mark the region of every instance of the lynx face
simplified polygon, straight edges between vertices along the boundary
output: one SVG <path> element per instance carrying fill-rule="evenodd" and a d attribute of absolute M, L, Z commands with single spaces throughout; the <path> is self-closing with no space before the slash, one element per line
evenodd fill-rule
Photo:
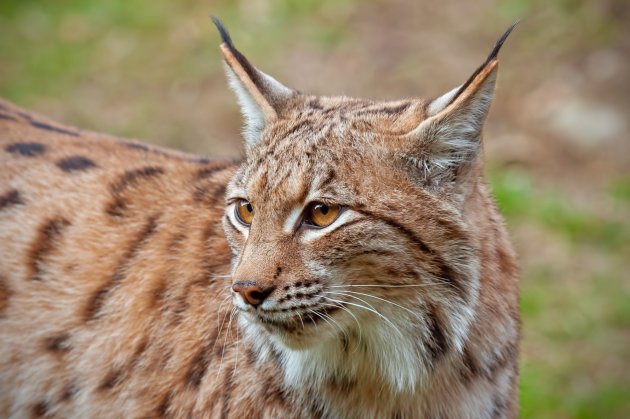
<path fill-rule="evenodd" d="M 421 322 L 422 313 L 466 319 L 466 305 L 474 301 L 476 285 L 474 268 L 478 263 L 466 250 L 470 248 L 459 224 L 457 211 L 439 202 L 407 173 L 408 169 L 387 146 L 396 137 L 383 129 L 404 117 L 410 120 L 422 118 L 422 108 L 411 102 L 382 104 L 331 99 L 305 98 L 295 103 L 290 115 L 265 129 L 260 142 L 250 149 L 248 159 L 228 188 L 225 228 L 234 252 L 234 304 L 244 312 L 244 320 L 260 327 L 289 347 L 301 348 L 324 343 L 342 333 L 352 335 L 381 333 L 384 340 L 410 329 L 408 323 L 413 320 L 412 333 L 424 333 L 430 341 L 431 325 Z M 435 353 L 443 351 L 447 335 L 431 347 Z M 459 248 L 455 255 L 448 255 L 448 247 Z M 458 331 L 454 328 L 449 334 L 456 340 Z M 414 348 L 422 355 L 429 348 Z M 459 265 L 465 267 L 461 273 L 456 271 Z M 444 308 L 437 301 L 449 302 Z"/>

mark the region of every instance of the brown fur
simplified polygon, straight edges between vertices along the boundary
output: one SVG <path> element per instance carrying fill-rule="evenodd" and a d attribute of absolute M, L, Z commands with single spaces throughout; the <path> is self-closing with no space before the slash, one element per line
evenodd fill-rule
<path fill-rule="evenodd" d="M 264 79 L 235 55 L 231 41 L 222 46 L 227 62 L 263 109 L 264 125 L 258 143 L 248 143 L 246 159 L 240 163 L 202 158 L 62 126 L 0 100 L 0 400 L 0 417 L 344 417 L 511 418 L 517 416 L 518 339 L 519 329 L 517 269 L 505 229 L 483 179 L 481 153 L 476 151 L 439 168 L 431 159 L 441 152 L 439 124 L 455 120 L 494 79 L 497 60 L 490 60 L 427 129 L 436 138 L 414 141 L 414 129 L 432 118 L 430 102 L 411 100 L 383 103 L 355 99 L 314 97 L 259 85 Z M 301 225 L 285 232 L 292 211 L 305 205 L 315 190 L 321 200 L 341 204 L 352 218 L 330 231 L 317 232 Z M 245 310 L 230 285 L 246 279 L 274 289 L 269 298 L 278 310 L 273 316 Z M 256 217 L 248 229 L 233 222 L 231 202 L 236 197 L 253 202 Z"/>

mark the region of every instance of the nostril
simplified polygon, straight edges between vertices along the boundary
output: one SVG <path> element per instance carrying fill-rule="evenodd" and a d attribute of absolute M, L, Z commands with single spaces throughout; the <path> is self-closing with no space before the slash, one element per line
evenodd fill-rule
<path fill-rule="evenodd" d="M 272 286 L 270 287 L 262 288 L 258 286 L 256 282 L 250 281 L 241 281 L 233 284 L 232 289 L 236 292 L 240 294 L 245 302 L 250 305 L 256 307 L 262 303 L 273 291 L 276 288 Z"/>
<path fill-rule="evenodd" d="M 249 293 L 249 296 L 251 300 L 261 300 L 261 302 L 264 298 L 263 293 L 259 291 L 254 290 Z"/>

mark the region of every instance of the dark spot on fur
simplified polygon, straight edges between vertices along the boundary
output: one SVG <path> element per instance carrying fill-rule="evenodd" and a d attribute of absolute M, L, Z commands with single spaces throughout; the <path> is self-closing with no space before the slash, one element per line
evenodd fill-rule
<path fill-rule="evenodd" d="M 37 121 L 30 119 L 29 124 L 30 122 L 30 125 L 36 128 L 53 132 L 66 135 L 73 136 L 78 136 L 80 135 L 76 132 L 72 131 L 58 127 L 56 127 L 46 123 Z"/>
<path fill-rule="evenodd" d="M 123 173 L 118 180 L 111 187 L 111 189 L 114 194 L 118 194 L 134 183 L 141 179 L 146 179 L 150 178 L 155 177 L 164 173 L 164 169 L 160 167 L 147 166 L 142 168 L 138 169 L 129 170 Z"/>
<path fill-rule="evenodd" d="M 313 109 L 319 110 L 323 109 L 323 107 L 319 101 L 318 99 L 313 99 L 309 101 L 308 106 Z"/>
<path fill-rule="evenodd" d="M 171 404 L 174 397 L 174 393 L 175 392 L 171 391 L 162 397 L 162 399 L 156 410 L 157 414 L 157 417 L 163 417 L 167 415 L 169 409 Z"/>
<path fill-rule="evenodd" d="M 32 412 L 35 417 L 45 417 L 49 415 L 50 407 L 48 403 L 44 401 L 41 401 L 33 406 Z"/>
<path fill-rule="evenodd" d="M 274 280 L 278 278 L 282 272 L 282 267 L 278 266 L 275 273 L 273 277 Z"/>
<path fill-rule="evenodd" d="M 0 275 L 0 319 L 4 317 L 3 313 L 9 305 L 9 301 L 13 293 L 9 287 L 6 278 Z"/>
<path fill-rule="evenodd" d="M 5 149 L 8 153 L 17 154 L 24 156 L 33 157 L 45 153 L 46 148 L 43 144 L 39 143 L 31 142 L 26 143 L 17 143 L 6 146 Z"/>
<path fill-rule="evenodd" d="M 430 352 L 433 362 L 437 361 L 447 353 L 449 345 L 444 329 L 444 324 L 439 309 L 433 306 L 429 306 L 426 315 L 426 319 L 429 335 L 426 345 Z"/>
<path fill-rule="evenodd" d="M 24 204 L 24 202 L 21 197 L 19 191 L 13 189 L 0 196 L 0 210 L 10 206 Z"/>
<path fill-rule="evenodd" d="M 113 388 L 122 381 L 122 377 L 123 371 L 120 369 L 114 369 L 109 372 L 105 377 L 101 383 L 98 389 L 102 391 L 109 390 Z"/>
<path fill-rule="evenodd" d="M 28 264 L 30 273 L 30 280 L 41 280 L 42 271 L 46 256 L 53 252 L 60 239 L 62 233 L 65 228 L 70 225 L 69 221 L 61 217 L 57 217 L 49 220 L 41 225 L 38 231 L 35 239 L 32 243 L 29 253 L 29 260 Z"/>
<path fill-rule="evenodd" d="M 125 141 L 122 144 L 127 147 L 133 149 L 139 150 L 147 152 L 150 151 L 150 147 L 145 144 Z"/>
<path fill-rule="evenodd" d="M 67 352 L 70 348 L 68 342 L 69 336 L 66 332 L 58 335 L 52 336 L 45 339 L 45 348 L 52 352 L 58 353 Z"/>
<path fill-rule="evenodd" d="M 111 202 L 107 204 L 105 211 L 107 214 L 115 218 L 119 218 L 124 216 L 124 211 L 126 206 L 126 202 L 119 196 L 115 196 Z"/>
<path fill-rule="evenodd" d="M 78 390 L 77 386 L 73 383 L 68 384 L 61 395 L 60 400 L 62 402 L 68 401 L 74 397 L 77 394 Z"/>
<path fill-rule="evenodd" d="M 59 168 L 65 172 L 84 171 L 97 166 L 91 159 L 83 156 L 73 156 L 71 157 L 65 158 L 56 162 L 56 164 Z"/>
<path fill-rule="evenodd" d="M 462 369 L 460 373 L 463 378 L 468 381 L 472 380 L 480 374 L 479 366 L 478 366 L 477 362 L 472 355 L 470 349 L 465 345 L 463 352 L 461 360 L 462 364 Z"/>
<path fill-rule="evenodd" d="M 148 166 L 138 169 L 128 170 L 119 177 L 117 181 L 113 182 L 110 186 L 112 196 L 112 200 L 105 206 L 105 212 L 109 215 L 115 218 L 120 218 L 124 216 L 124 213 L 127 206 L 127 203 L 123 196 L 124 191 L 141 179 L 149 179 L 160 175 L 164 173 L 164 169 L 152 166 Z"/>
<path fill-rule="evenodd" d="M 16 121 L 16 118 L 13 117 L 9 115 L 2 113 L 0 113 L 0 119 L 2 119 Z"/>

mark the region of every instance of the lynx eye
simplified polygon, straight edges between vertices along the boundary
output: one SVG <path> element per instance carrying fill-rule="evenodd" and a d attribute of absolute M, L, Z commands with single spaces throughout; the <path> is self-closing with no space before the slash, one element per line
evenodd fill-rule
<path fill-rule="evenodd" d="M 251 225 L 254 215 L 254 209 L 252 204 L 248 201 L 244 199 L 239 199 L 235 204 L 235 214 L 238 221 L 247 226 Z"/>
<path fill-rule="evenodd" d="M 306 212 L 305 222 L 309 225 L 323 228 L 333 223 L 337 218 L 341 211 L 341 206 L 337 205 L 330 205 L 316 202 L 309 205 Z"/>

